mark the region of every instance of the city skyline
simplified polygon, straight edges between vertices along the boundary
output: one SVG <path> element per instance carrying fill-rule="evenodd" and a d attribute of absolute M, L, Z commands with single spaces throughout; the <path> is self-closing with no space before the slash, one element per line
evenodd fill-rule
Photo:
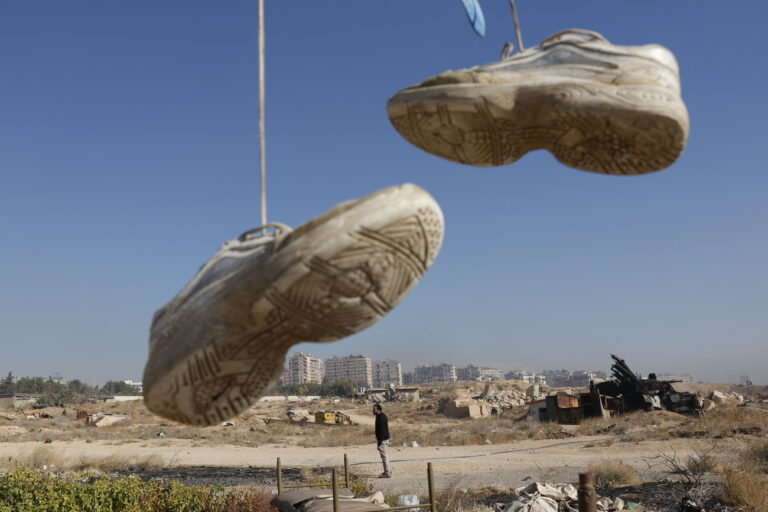
<path fill-rule="evenodd" d="M 529 367 L 520 367 L 510 368 L 481 365 L 474 362 L 442 362 L 435 361 L 424 363 L 414 363 L 410 364 L 406 361 L 392 358 L 379 360 L 360 354 L 350 354 L 346 356 L 334 355 L 328 358 L 317 357 L 310 353 L 302 351 L 292 351 L 286 356 L 286 364 L 281 382 L 288 384 L 308 382 L 321 382 L 321 378 L 305 380 L 299 379 L 295 382 L 285 380 L 286 376 L 290 374 L 292 362 L 299 356 L 303 359 L 315 359 L 321 363 L 319 372 L 322 378 L 326 377 L 325 362 L 330 359 L 359 358 L 366 358 L 371 360 L 371 378 L 374 387 L 387 387 L 376 385 L 375 369 L 377 364 L 384 363 L 396 363 L 401 365 L 401 376 L 408 374 L 413 374 L 415 369 L 419 367 L 432 366 L 437 367 L 442 365 L 453 366 L 456 373 L 456 381 L 483 380 L 471 378 L 459 378 L 461 371 L 470 369 L 497 370 L 503 374 L 503 380 L 513 380 L 530 381 L 525 377 L 509 377 L 513 373 L 528 374 L 532 377 L 530 383 L 537 382 L 533 377 L 545 376 L 549 373 L 555 373 L 559 372 L 595 374 L 602 378 L 607 378 L 610 374 L 609 369 L 593 368 L 549 368 L 533 369 Z M 656 373 L 660 379 L 679 380 L 686 382 L 692 382 L 699 381 L 695 376 L 685 371 L 667 372 L 636 372 L 646 377 L 650 373 Z M 57 373 L 49 375 L 33 375 L 37 377 L 50 378 L 67 382 L 79 377 L 68 378 Z M 128 378 L 107 377 L 102 384 L 107 381 L 120 381 L 140 385 L 140 381 L 134 381 Z M 744 383 L 745 379 L 751 379 L 750 375 L 741 374 L 733 383 Z M 567 383 L 562 385 L 546 383 L 555 387 L 568 387 Z M 15 379 L 26 376 L 13 375 Z"/>

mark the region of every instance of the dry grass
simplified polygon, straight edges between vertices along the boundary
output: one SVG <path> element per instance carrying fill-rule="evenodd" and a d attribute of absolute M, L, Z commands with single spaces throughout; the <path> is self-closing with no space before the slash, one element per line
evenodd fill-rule
<path fill-rule="evenodd" d="M 738 507 L 751 512 L 768 512 L 768 481 L 763 477 L 747 473 L 732 471 L 727 471 L 724 476 L 720 497 L 724 503 Z"/>
<path fill-rule="evenodd" d="M 615 487 L 640 484 L 640 477 L 635 469 L 621 462 L 615 461 L 603 461 L 589 466 L 588 470 L 593 474 L 595 486 L 599 488 L 611 488 Z"/>
<path fill-rule="evenodd" d="M 715 473 L 720 473 L 722 470 L 716 458 L 709 453 L 702 453 L 689 456 L 686 461 L 685 468 L 688 472 L 696 474 Z"/>
<path fill-rule="evenodd" d="M 112 455 L 104 457 L 89 457 L 83 456 L 67 457 L 49 446 L 40 446 L 22 453 L 17 457 L 4 460 L 2 466 L 7 469 L 20 465 L 39 470 L 53 470 L 57 471 L 82 470 L 114 471 L 120 469 L 134 468 L 145 469 L 167 467 L 167 462 L 158 454 L 146 455 L 134 455 L 124 456 Z"/>
<path fill-rule="evenodd" d="M 749 435 L 758 435 L 768 432 L 768 411 L 757 408 L 727 406 L 706 412 L 703 417 L 686 419 L 673 433 L 674 437 L 722 438 Z"/>
<path fill-rule="evenodd" d="M 742 466 L 751 469 L 756 472 L 768 474 L 768 441 L 760 441 L 748 445 L 741 454 L 740 459 Z"/>

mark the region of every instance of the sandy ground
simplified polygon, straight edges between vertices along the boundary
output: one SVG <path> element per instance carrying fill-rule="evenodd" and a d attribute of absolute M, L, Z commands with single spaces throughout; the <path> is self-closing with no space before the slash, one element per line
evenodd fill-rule
<path fill-rule="evenodd" d="M 606 459 L 622 461 L 635 467 L 646 479 L 659 476 L 649 469 L 644 459 L 660 452 L 670 453 L 673 449 L 682 458 L 708 447 L 695 440 L 651 441 L 605 445 L 605 436 L 558 440 L 532 440 L 500 445 L 424 447 L 394 446 L 389 449 L 394 473 L 392 480 L 374 480 L 376 488 L 391 492 L 426 492 L 426 463 L 432 461 L 437 488 L 459 480 L 462 487 L 477 487 L 493 484 L 514 487 L 530 480 L 557 482 L 575 482 L 589 464 Z M 166 441 L 114 444 L 99 442 L 86 443 L 82 441 L 60 442 L 44 445 L 38 442 L 0 443 L 0 457 L 6 460 L 34 452 L 42 447 L 63 458 L 78 460 L 84 458 L 161 456 L 169 466 L 212 466 L 273 468 L 279 456 L 285 468 L 342 466 L 344 452 L 348 455 L 352 472 L 374 479 L 381 471 L 381 463 L 374 445 L 327 448 L 307 448 L 284 445 L 265 445 L 253 448 L 227 445 L 195 448 L 185 441 Z M 726 454 L 728 449 L 725 444 L 719 449 Z"/>

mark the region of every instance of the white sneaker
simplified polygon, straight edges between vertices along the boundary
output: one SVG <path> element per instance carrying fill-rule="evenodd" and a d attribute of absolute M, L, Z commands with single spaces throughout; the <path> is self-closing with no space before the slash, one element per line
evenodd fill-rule
<path fill-rule="evenodd" d="M 325 342 L 338 340 L 370 326 L 392 309 L 413 287 L 435 259 L 443 239 L 443 217 L 439 205 L 426 191 L 412 184 L 386 188 L 363 199 L 345 202 L 294 230 L 277 224 L 273 235 L 258 228 L 224 244 L 176 297 L 155 313 L 150 332 L 150 353 L 143 377 L 145 404 L 155 414 L 188 424 L 209 425 L 224 421 L 252 405 L 281 375 L 287 350 L 294 344 L 305 341 Z"/>
<path fill-rule="evenodd" d="M 660 170 L 672 164 L 683 151 L 689 130 L 688 115 L 680 94 L 678 65 L 672 53 L 661 45 L 619 46 L 611 44 L 600 34 L 584 30 L 570 29 L 549 37 L 539 45 L 499 62 L 457 71 L 448 71 L 398 92 L 388 102 L 388 115 L 393 125 L 404 138 L 423 150 L 456 162 L 479 166 L 496 166 L 514 162 L 531 150 L 547 149 L 563 164 L 583 170 L 608 174 L 637 174 Z"/>

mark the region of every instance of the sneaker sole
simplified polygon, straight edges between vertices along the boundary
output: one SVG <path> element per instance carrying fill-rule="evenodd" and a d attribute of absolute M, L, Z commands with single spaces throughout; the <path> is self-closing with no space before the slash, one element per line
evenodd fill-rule
<path fill-rule="evenodd" d="M 683 151 L 688 133 L 688 115 L 682 100 L 669 90 L 650 86 L 616 86 L 591 83 L 550 83 L 523 86 L 499 84 L 454 84 L 405 89 L 390 99 L 387 108 L 392 125 L 408 141 L 423 150 L 455 162 L 478 166 L 498 166 L 514 162 L 530 151 L 546 148 L 564 165 L 591 172 L 617 175 L 650 173 L 671 165 Z"/>
<path fill-rule="evenodd" d="M 436 257 L 443 237 L 443 217 L 439 206 L 427 192 L 412 184 L 386 189 L 353 203 L 345 203 L 298 228 L 278 244 L 278 250 L 254 269 L 259 275 L 237 284 L 235 291 L 219 292 L 207 299 L 212 305 L 227 304 L 232 306 L 207 319 L 200 319 L 201 304 L 185 305 L 151 330 L 152 349 L 144 375 L 146 406 L 154 413 L 179 422 L 203 426 L 221 423 L 251 406 L 282 374 L 285 355 L 291 346 L 304 341 L 327 342 L 349 336 L 375 323 L 399 302 L 417 282 Z M 184 339 L 199 339 L 195 347 L 185 346 Z"/>

